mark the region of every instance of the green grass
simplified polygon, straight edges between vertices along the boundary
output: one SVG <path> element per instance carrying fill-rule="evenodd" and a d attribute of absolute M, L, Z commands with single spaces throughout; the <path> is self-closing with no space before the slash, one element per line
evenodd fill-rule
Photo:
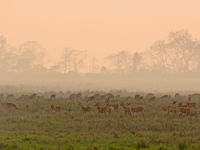
<path fill-rule="evenodd" d="M 9 100 L 18 106 L 20 110 L 14 110 L 12 109 L 8 110 L 0 107 L 0 149 L 5 150 L 84 150 L 148 150 L 146 149 L 155 150 L 200 150 L 200 119 L 199 108 L 192 110 L 192 115 L 190 116 L 168 115 L 165 107 L 171 104 L 172 100 L 156 100 L 155 102 L 137 101 L 133 99 L 129 100 L 134 106 L 143 106 L 145 109 L 144 117 L 139 114 L 134 117 L 126 116 L 121 108 L 119 113 L 108 115 L 98 114 L 95 108 L 90 114 L 84 114 L 77 102 L 72 102 L 65 99 L 61 99 L 54 101 L 40 99 L 42 100 Z M 62 107 L 62 112 L 52 112 L 49 105 L 53 103 Z M 25 103 L 29 103 L 31 106 L 29 110 L 25 109 Z M 92 105 L 94 102 L 87 103 L 83 102 L 83 106 Z M 112 103 L 124 101 L 120 98 Z M 100 105 L 103 105 L 103 100 Z"/>

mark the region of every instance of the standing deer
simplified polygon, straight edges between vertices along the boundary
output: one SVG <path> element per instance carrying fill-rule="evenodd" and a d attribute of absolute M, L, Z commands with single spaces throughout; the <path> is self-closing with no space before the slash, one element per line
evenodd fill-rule
<path fill-rule="evenodd" d="M 111 104 L 109 103 L 109 99 L 106 100 L 106 105 L 109 107 L 113 107 L 115 112 L 118 112 L 119 111 L 120 105 L 118 104 Z"/>
<path fill-rule="evenodd" d="M 177 111 L 176 106 L 169 106 L 167 107 L 168 113 L 169 114 L 171 112 L 176 114 Z"/>
<path fill-rule="evenodd" d="M 124 112 L 126 115 L 130 115 L 130 116 L 134 115 L 134 112 L 131 111 L 131 109 L 130 105 L 125 106 L 125 105 L 122 101 L 121 106 L 123 107 L 124 111 Z"/>
<path fill-rule="evenodd" d="M 18 110 L 17 106 L 15 104 L 6 102 L 2 102 L 0 99 L 0 102 L 1 106 L 8 108 L 16 108 L 14 109 Z"/>
<path fill-rule="evenodd" d="M 105 115 L 107 108 L 107 106 L 101 107 L 100 108 L 99 103 L 96 103 L 92 106 L 96 106 L 97 108 L 98 113 L 104 113 Z"/>
<path fill-rule="evenodd" d="M 81 110 L 82 109 L 84 113 L 90 112 L 92 109 L 90 106 L 86 107 L 84 107 L 79 101 L 79 105 L 81 106 Z"/>

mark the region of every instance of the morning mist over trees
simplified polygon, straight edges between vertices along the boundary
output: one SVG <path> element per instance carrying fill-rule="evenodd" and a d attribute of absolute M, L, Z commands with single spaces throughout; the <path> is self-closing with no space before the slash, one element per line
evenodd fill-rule
<path fill-rule="evenodd" d="M 200 75 L 200 40 L 196 38 L 187 30 L 182 29 L 173 32 L 169 32 L 166 39 L 154 40 L 156 41 L 143 51 L 127 50 L 123 49 L 115 52 L 101 59 L 95 57 L 91 55 L 85 50 L 81 50 L 67 47 L 62 49 L 62 51 L 58 60 L 54 61 L 49 56 L 45 54 L 46 48 L 41 45 L 39 41 L 29 41 L 25 42 L 19 46 L 16 46 L 8 42 L 9 37 L 2 35 L 0 37 L 0 74 L 5 78 L 0 79 L 2 84 L 5 85 L 17 84 L 26 85 L 34 84 L 40 86 L 49 85 L 50 89 L 55 86 L 60 90 L 67 87 L 70 87 L 75 90 L 87 89 L 91 88 L 108 90 L 113 88 L 115 89 L 144 90 L 165 90 L 169 91 L 173 89 L 176 90 L 197 90 L 200 86 L 200 80 L 198 76 Z M 60 83 L 65 83 L 61 85 Z"/>
<path fill-rule="evenodd" d="M 0 0 L 0 150 L 200 150 L 200 0 L 64 0 Z"/>

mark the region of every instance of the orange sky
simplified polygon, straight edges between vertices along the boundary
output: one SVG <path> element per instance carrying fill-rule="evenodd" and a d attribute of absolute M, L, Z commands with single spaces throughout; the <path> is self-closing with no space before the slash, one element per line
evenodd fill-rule
<path fill-rule="evenodd" d="M 162 39 L 166 38 L 168 32 L 183 29 L 188 29 L 196 38 L 200 38 L 200 0 L 0 0 L 0 33 L 7 37 L 9 43 L 18 45 L 28 40 L 38 40 L 44 47 L 48 49 L 47 53 L 54 57 L 60 56 L 61 50 L 65 47 L 70 47 L 82 50 L 87 50 L 92 55 L 99 57 L 103 57 L 113 52 L 121 50 L 140 51 L 148 47 L 156 40 Z"/>

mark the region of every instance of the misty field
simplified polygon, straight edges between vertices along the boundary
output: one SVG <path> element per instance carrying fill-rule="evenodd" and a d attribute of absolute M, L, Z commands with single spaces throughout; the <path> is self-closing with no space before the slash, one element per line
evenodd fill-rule
<path fill-rule="evenodd" d="M 51 98 L 45 97 L 23 97 L 10 95 L 1 100 L 0 119 L 0 149 L 5 150 L 78 150 L 145 150 L 149 149 L 154 150 L 200 150 L 200 99 L 191 99 L 191 101 L 196 103 L 196 108 L 191 108 L 189 114 L 182 113 L 177 111 L 176 113 L 172 112 L 168 113 L 167 106 L 173 106 L 174 101 L 186 103 L 189 99 L 182 97 L 184 98 L 179 99 L 172 97 L 160 99 L 157 95 L 155 99 L 148 100 L 143 93 L 144 98 L 140 99 L 135 99 L 133 95 L 129 96 L 117 96 L 109 101 L 109 104 L 119 104 L 119 108 L 118 111 L 107 111 L 100 113 L 97 108 L 97 104 L 101 107 L 105 106 L 105 99 L 98 99 L 88 100 L 88 98 L 82 97 L 81 98 L 57 97 L 51 96 Z M 125 112 L 122 104 L 128 104 L 132 106 L 144 108 L 144 112 L 136 112 L 132 115 Z M 11 107 L 4 107 L 6 103 L 16 104 L 17 108 Z M 81 105 L 85 108 L 90 106 L 91 110 L 87 112 L 82 109 Z"/>

